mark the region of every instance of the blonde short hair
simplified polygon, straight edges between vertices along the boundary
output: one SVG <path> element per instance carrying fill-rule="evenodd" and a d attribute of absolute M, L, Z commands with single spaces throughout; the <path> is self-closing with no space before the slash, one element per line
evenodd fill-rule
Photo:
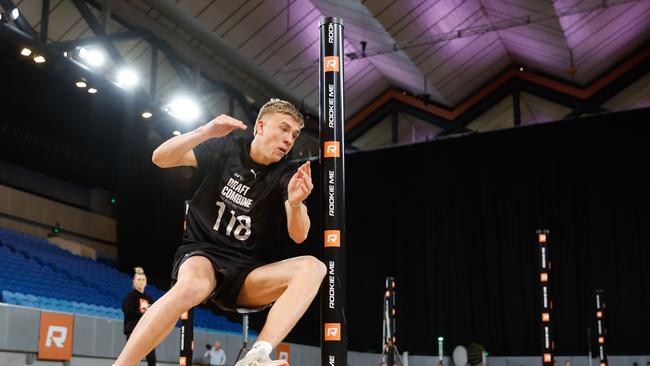
<path fill-rule="evenodd" d="M 145 275 L 144 271 L 142 267 L 135 267 L 134 270 L 134 279 L 135 277 L 135 276 L 140 275 Z"/>
<path fill-rule="evenodd" d="M 275 98 L 271 98 L 266 104 L 264 104 L 260 110 L 254 126 L 254 135 L 258 134 L 257 133 L 258 127 L 258 123 L 262 118 L 265 114 L 272 113 L 281 113 L 286 114 L 290 116 L 296 120 L 299 123 L 301 130 L 304 126 L 304 121 L 303 117 L 296 107 L 291 103 L 287 101 Z"/>

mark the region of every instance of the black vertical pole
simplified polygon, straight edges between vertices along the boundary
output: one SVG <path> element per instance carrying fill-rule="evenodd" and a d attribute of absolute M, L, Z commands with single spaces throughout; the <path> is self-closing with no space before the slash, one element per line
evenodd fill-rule
<path fill-rule="evenodd" d="M 593 364 L 593 358 L 592 335 L 591 328 L 587 328 L 587 333 L 586 331 L 587 339 L 588 359 L 588 366 L 592 366 Z"/>
<path fill-rule="evenodd" d="M 180 349 L 179 366 L 188 366 L 192 365 L 193 351 L 194 346 L 193 337 L 193 322 L 194 314 L 193 307 L 181 315 L 180 340 Z"/>
<path fill-rule="evenodd" d="M 343 23 L 340 18 L 328 17 L 320 20 L 320 65 L 319 69 L 320 99 L 320 160 L 322 183 L 322 211 L 321 215 L 323 232 L 323 260 L 327 268 L 327 276 L 321 289 L 321 316 L 323 327 L 321 334 L 321 366 L 347 366 L 347 327 L 345 321 L 345 240 L 344 139 L 343 50 Z"/>
<path fill-rule="evenodd" d="M 192 365 L 193 351 L 194 346 L 193 337 L 193 322 L 194 314 L 193 307 L 181 315 L 180 340 L 180 345 L 179 366 L 188 366 Z M 185 201 L 185 216 L 187 216 L 189 208 L 190 201 Z M 184 220 L 184 230 L 186 230 L 186 220 Z"/>
<path fill-rule="evenodd" d="M 395 366 L 396 332 L 396 323 L 395 319 L 396 305 L 395 277 L 390 277 L 386 277 L 386 287 L 385 294 L 384 315 L 386 327 L 386 335 L 384 340 L 384 344 L 386 355 L 387 355 L 386 366 Z"/>
<path fill-rule="evenodd" d="M 606 347 L 607 332 L 606 317 L 606 312 L 605 291 L 601 289 L 594 290 L 596 314 L 596 328 L 599 362 L 599 366 L 608 366 L 607 352 Z"/>
<path fill-rule="evenodd" d="M 540 284 L 541 294 L 541 311 L 540 318 L 541 322 L 542 366 L 554 366 L 555 358 L 554 360 L 555 344 L 553 334 L 552 322 L 553 318 L 553 304 L 550 278 L 551 266 L 549 246 L 549 230 L 545 229 L 536 231 L 539 257 Z"/>

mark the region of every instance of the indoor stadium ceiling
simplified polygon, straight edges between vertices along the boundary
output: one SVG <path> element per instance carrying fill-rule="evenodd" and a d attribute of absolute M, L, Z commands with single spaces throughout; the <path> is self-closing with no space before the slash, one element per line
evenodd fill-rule
<path fill-rule="evenodd" d="M 165 41 L 184 63 L 178 66 L 164 54 L 158 54 L 155 87 L 157 98 L 163 101 L 184 85 L 178 70 L 194 76 L 204 104 L 212 115 L 228 112 L 229 94 L 215 82 L 222 82 L 242 92 L 246 102 L 257 108 L 272 96 L 291 99 L 312 117 L 318 115 L 318 20 L 325 16 L 340 16 L 345 23 L 345 114 L 349 120 L 390 90 L 399 90 L 443 110 L 451 111 L 469 100 L 505 72 L 513 68 L 576 88 L 587 88 L 647 45 L 650 40 L 650 0 L 379 0 L 225 0 L 49 0 L 47 43 L 64 45 L 111 34 L 115 49 L 127 64 L 134 65 L 143 75 L 144 86 L 150 82 L 152 45 L 139 31 L 143 31 Z M 405 117 L 399 139 L 415 141 L 434 137 L 445 129 L 444 125 L 427 123 L 424 118 Z M 558 119 L 571 112 L 571 108 L 552 105 L 539 107 L 534 97 L 524 94 L 524 124 L 538 122 L 540 113 Z M 0 0 L 5 9 L 13 1 L 35 33 L 39 33 L 43 23 L 42 0 Z M 375 130 L 381 141 L 390 139 L 390 127 L 383 127 L 383 132 Z M 383 144 L 357 142 L 357 147 Z M 362 132 L 370 132 L 371 126 L 366 126 Z"/>

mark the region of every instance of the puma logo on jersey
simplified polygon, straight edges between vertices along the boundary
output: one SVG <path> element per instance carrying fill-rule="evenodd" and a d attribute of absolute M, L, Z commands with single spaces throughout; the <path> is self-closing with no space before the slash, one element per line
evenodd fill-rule
<path fill-rule="evenodd" d="M 241 174 L 236 172 L 233 174 L 235 178 L 236 178 L 240 181 L 242 181 L 250 179 L 256 179 L 257 177 L 261 172 L 257 172 L 253 169 L 250 169 L 249 172 L 244 173 L 246 174 Z M 250 175 L 249 173 L 250 171 Z"/>

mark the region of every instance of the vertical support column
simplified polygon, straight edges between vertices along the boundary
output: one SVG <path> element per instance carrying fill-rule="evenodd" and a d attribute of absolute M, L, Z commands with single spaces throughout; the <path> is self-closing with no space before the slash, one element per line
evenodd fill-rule
<path fill-rule="evenodd" d="M 512 95 L 513 97 L 513 122 L 514 126 L 520 126 L 521 124 L 521 118 L 520 97 L 520 92 L 518 88 L 515 88 Z"/>
<path fill-rule="evenodd" d="M 327 268 L 327 275 L 321 290 L 321 316 L 323 327 L 321 334 L 321 366 L 347 366 L 347 327 L 345 321 L 345 232 L 344 147 L 343 40 L 343 24 L 341 18 L 329 17 L 321 20 L 319 24 L 320 34 L 320 65 L 319 69 L 320 99 L 320 156 L 322 199 L 321 225 L 324 231 L 322 237 L 323 247 L 323 260 Z"/>
<path fill-rule="evenodd" d="M 606 310 L 606 306 L 603 289 L 598 289 L 594 291 L 595 297 L 595 306 L 596 310 L 595 314 L 596 318 L 596 330 L 599 362 L 599 366 L 607 366 L 608 364 L 606 348 L 606 344 L 607 330 L 605 320 Z"/>
<path fill-rule="evenodd" d="M 109 33 L 108 24 L 110 20 L 111 16 L 111 12 L 112 0 L 104 0 L 102 4 L 101 27 L 102 25 L 104 33 Z"/>
<path fill-rule="evenodd" d="M 194 346 L 193 337 L 193 323 L 194 313 L 193 308 L 185 312 L 181 316 L 180 339 L 180 345 L 179 366 L 188 366 L 192 365 L 193 351 Z M 185 201 L 185 217 L 188 213 L 190 201 Z M 184 231 L 187 226 L 186 220 L 184 220 Z"/>
<path fill-rule="evenodd" d="M 50 7 L 50 0 L 42 0 L 41 15 L 40 39 L 42 43 L 46 44 L 48 39 L 49 17 Z"/>
<path fill-rule="evenodd" d="M 228 115 L 232 117 L 234 117 L 235 109 L 235 102 L 234 98 L 230 92 L 228 92 Z"/>
<path fill-rule="evenodd" d="M 395 319 L 396 311 L 396 288 L 395 278 L 390 276 L 386 278 L 386 288 L 384 296 L 384 315 L 383 313 L 384 320 L 384 351 L 386 354 L 386 366 L 395 366 L 396 338 L 396 323 Z"/>
<path fill-rule="evenodd" d="M 555 344 L 553 339 L 552 324 L 552 315 L 553 303 L 551 295 L 550 276 L 551 264 L 548 245 L 549 235 L 549 230 L 537 230 L 537 244 L 539 248 L 540 268 L 541 310 L 540 314 L 542 329 L 542 358 L 543 366 L 554 366 L 554 354 Z"/>
<path fill-rule="evenodd" d="M 397 144 L 399 139 L 399 130 L 398 111 L 397 109 L 394 105 L 391 112 L 391 143 L 393 144 Z"/>
<path fill-rule="evenodd" d="M 192 78 L 193 86 L 195 90 L 198 90 L 199 85 L 200 81 L 200 73 L 201 73 L 199 64 L 197 63 L 193 65 L 192 70 Z M 202 97 L 199 94 L 198 97 Z"/>
<path fill-rule="evenodd" d="M 150 76 L 150 98 L 152 102 L 156 102 L 157 80 L 158 58 L 158 46 L 151 44 L 151 53 Z"/>

